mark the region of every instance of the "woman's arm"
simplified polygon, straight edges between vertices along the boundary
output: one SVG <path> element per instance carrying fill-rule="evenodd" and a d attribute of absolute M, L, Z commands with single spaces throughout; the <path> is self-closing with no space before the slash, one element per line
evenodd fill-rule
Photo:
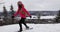
<path fill-rule="evenodd" d="M 19 8 L 17 11 L 13 16 L 17 16 L 19 13 Z"/>
<path fill-rule="evenodd" d="M 31 16 L 29 12 L 24 8 L 24 10 L 28 16 Z"/>
<path fill-rule="evenodd" d="M 31 16 L 29 12 L 25 9 L 23 3 L 22 5 L 22 9 L 25 13 L 26 12 L 27 15 L 30 16 Z"/>

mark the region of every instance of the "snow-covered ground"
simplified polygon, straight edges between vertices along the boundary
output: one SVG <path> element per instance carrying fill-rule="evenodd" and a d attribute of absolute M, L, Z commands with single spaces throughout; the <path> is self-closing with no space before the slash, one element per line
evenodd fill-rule
<path fill-rule="evenodd" d="M 56 16 L 40 16 L 40 19 L 52 19 L 56 18 Z M 38 16 L 32 15 L 32 18 L 28 17 L 25 19 L 38 19 Z M 20 17 L 16 17 L 16 19 L 20 19 Z"/>
<path fill-rule="evenodd" d="M 26 30 L 23 24 L 23 31 L 21 32 L 60 32 L 60 23 L 58 24 L 26 24 L 30 27 L 32 27 L 34 28 L 30 30 Z M 0 32 L 17 32 L 19 29 L 19 25 L 18 24 L 14 24 L 12 25 L 0 26 Z"/>

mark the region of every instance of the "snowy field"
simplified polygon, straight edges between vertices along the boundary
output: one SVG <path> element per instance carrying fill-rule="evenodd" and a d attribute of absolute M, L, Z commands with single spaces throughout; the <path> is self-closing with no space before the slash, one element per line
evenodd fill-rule
<path fill-rule="evenodd" d="M 23 31 L 21 32 L 60 32 L 60 23 L 58 24 L 26 24 L 30 27 L 32 27 L 34 28 L 30 30 L 26 30 L 23 24 Z M 12 25 L 0 26 L 0 32 L 17 32 L 19 29 L 19 25 L 18 24 L 14 24 Z"/>
<path fill-rule="evenodd" d="M 40 19 L 52 19 L 56 18 L 56 16 L 40 16 Z M 28 17 L 25 19 L 38 19 L 38 16 L 32 15 L 32 18 Z M 16 17 L 15 19 L 20 19 L 20 17 Z"/>

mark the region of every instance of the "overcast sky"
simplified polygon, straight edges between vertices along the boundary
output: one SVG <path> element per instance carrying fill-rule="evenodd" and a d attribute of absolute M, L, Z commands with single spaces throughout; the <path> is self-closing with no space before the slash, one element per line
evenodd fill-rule
<path fill-rule="evenodd" d="M 44 10 L 48 10 L 55 11 L 60 9 L 60 0 L 0 0 L 0 12 L 2 10 L 4 5 L 5 5 L 7 10 L 9 11 L 10 9 L 10 5 L 12 4 L 14 8 L 14 10 L 17 10 L 17 3 L 18 1 L 22 1 L 22 2 L 25 6 L 25 7 L 28 11 L 31 10 L 36 10 L 34 11 L 39 10 L 39 11 Z"/>

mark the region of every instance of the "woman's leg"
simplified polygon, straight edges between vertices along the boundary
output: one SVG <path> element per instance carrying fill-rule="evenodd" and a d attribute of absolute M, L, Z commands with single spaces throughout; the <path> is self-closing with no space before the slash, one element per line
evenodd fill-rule
<path fill-rule="evenodd" d="M 22 18 L 19 22 L 20 30 L 21 32 L 22 30 Z"/>
<path fill-rule="evenodd" d="M 26 28 L 29 28 L 26 23 L 25 20 L 27 18 L 23 18 L 23 21 L 22 21 Z"/>

